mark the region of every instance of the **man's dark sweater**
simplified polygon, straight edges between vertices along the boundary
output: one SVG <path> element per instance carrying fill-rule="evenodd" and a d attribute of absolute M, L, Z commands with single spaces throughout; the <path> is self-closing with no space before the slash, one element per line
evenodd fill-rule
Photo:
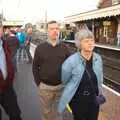
<path fill-rule="evenodd" d="M 35 54 L 33 62 L 33 73 L 35 81 L 38 87 L 41 81 L 42 82 L 48 85 L 57 85 L 61 84 L 61 68 L 62 64 L 67 57 L 71 54 L 66 45 L 63 43 L 62 42 L 57 45 L 53 47 L 50 43 L 44 42 L 46 43 L 44 43 L 40 45 L 36 48 Z"/>

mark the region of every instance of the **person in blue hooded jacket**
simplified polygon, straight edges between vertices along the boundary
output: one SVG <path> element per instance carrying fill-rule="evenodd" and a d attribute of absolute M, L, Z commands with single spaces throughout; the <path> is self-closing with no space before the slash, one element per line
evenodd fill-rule
<path fill-rule="evenodd" d="M 21 28 L 18 28 L 16 33 L 16 37 L 17 37 L 19 43 L 19 47 L 18 52 L 19 50 L 18 54 L 19 52 L 18 57 L 18 61 L 20 61 L 22 53 L 22 51 L 24 47 L 24 43 L 26 39 L 26 33 L 24 31 L 23 32 Z"/>
<path fill-rule="evenodd" d="M 62 66 L 62 82 L 64 86 L 64 89 L 58 105 L 58 112 L 61 113 L 65 110 L 67 104 L 69 104 L 70 108 L 71 108 L 74 120 L 98 120 L 99 108 L 100 106 L 95 103 L 94 100 L 94 96 L 102 94 L 103 74 L 103 67 L 102 60 L 100 55 L 94 52 L 93 53 L 95 43 L 94 36 L 92 32 L 87 28 L 86 27 L 82 29 L 81 29 L 76 33 L 75 38 L 75 44 L 79 51 L 75 53 L 65 60 L 65 61 Z"/>

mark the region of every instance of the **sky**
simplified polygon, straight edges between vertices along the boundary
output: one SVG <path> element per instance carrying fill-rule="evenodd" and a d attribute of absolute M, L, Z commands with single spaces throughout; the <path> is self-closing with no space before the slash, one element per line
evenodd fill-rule
<path fill-rule="evenodd" d="M 47 10 L 47 19 L 50 20 L 64 20 L 64 17 L 75 14 L 88 11 L 91 10 L 96 9 L 96 7 L 98 3 L 99 0 L 0 0 L 0 12 L 2 8 L 3 10 L 4 15 L 7 20 L 22 20 L 34 22 L 35 21 L 44 21 L 45 19 L 45 14 Z"/>

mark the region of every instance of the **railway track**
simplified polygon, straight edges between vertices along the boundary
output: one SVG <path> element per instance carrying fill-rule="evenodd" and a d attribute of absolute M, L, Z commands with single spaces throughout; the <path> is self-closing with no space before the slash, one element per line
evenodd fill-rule
<path fill-rule="evenodd" d="M 109 87 L 118 92 L 119 94 L 120 92 L 120 83 L 117 82 L 111 79 L 107 76 L 104 75 L 104 84 Z"/>
<path fill-rule="evenodd" d="M 105 71 L 104 69 L 104 84 L 111 88 L 120 93 L 120 68 L 117 63 L 116 65 L 114 62 L 115 61 L 111 61 L 107 59 L 104 57 L 103 58 L 103 62 Z"/>

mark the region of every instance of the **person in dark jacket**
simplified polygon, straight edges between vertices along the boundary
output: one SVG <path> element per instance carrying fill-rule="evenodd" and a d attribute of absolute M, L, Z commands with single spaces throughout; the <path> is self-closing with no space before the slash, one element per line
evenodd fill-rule
<path fill-rule="evenodd" d="M 17 51 L 19 47 L 19 43 L 16 36 L 16 32 L 14 30 L 10 30 L 9 35 L 6 40 L 11 51 L 12 59 L 12 60 L 14 67 L 15 71 L 17 71 L 17 67 L 16 56 Z"/>
<path fill-rule="evenodd" d="M 1 40 L 3 33 L 3 28 L 1 24 L 0 27 L 0 105 L 2 106 L 9 117 L 9 120 L 22 120 L 21 115 L 20 117 L 21 112 L 18 105 L 17 100 L 16 94 L 13 88 L 14 71 L 12 64 L 12 60 L 10 51 L 9 46 L 8 46 L 6 41 L 2 39 Z M 0 108 L 0 120 L 2 119 L 2 115 L 1 110 Z"/>
<path fill-rule="evenodd" d="M 67 57 L 71 55 L 71 53 L 68 49 L 68 48 L 63 42 L 59 41 L 59 30 L 60 32 L 59 24 L 55 21 L 50 21 L 48 24 L 48 40 L 45 42 L 39 45 L 36 49 L 34 58 L 33 63 L 33 73 L 36 85 L 38 86 L 38 92 L 40 97 L 41 113 L 41 120 L 61 120 L 62 118 L 62 116 L 57 114 L 56 106 L 56 102 L 57 102 L 60 96 L 62 89 L 63 86 L 61 84 L 61 66 L 63 62 Z"/>
<path fill-rule="evenodd" d="M 32 57 L 30 51 L 30 46 L 31 38 L 31 34 L 33 29 L 31 23 L 29 26 L 29 23 L 27 27 L 26 25 L 26 30 L 25 35 L 26 33 L 26 38 L 24 42 L 24 48 L 27 54 L 28 58 L 28 63 L 32 63 Z"/>

